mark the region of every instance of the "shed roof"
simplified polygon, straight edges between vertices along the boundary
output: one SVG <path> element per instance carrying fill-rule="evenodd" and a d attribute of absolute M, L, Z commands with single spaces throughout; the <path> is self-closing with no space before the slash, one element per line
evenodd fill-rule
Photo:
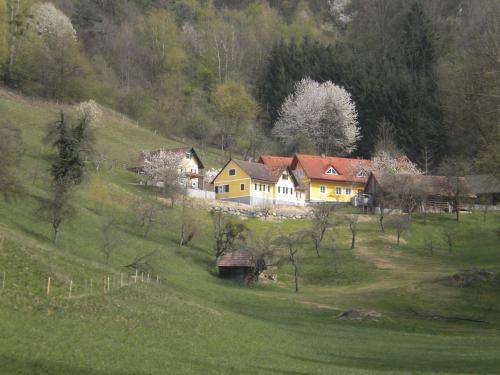
<path fill-rule="evenodd" d="M 484 175 L 471 175 L 465 176 L 465 181 L 468 187 L 476 194 L 493 194 L 500 193 L 500 180 L 495 176 L 491 174 L 486 174 Z"/>
<path fill-rule="evenodd" d="M 220 256 L 217 260 L 217 267 L 255 267 L 255 258 L 250 252 L 246 251 L 234 251 L 232 252 L 226 253 Z"/>

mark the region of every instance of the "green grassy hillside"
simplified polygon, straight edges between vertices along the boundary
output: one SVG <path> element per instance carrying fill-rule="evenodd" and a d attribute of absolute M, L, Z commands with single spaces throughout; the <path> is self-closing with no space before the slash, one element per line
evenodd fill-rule
<path fill-rule="evenodd" d="M 60 242 L 56 247 L 50 244 L 50 226 L 35 219 L 36 201 L 47 194 L 47 165 L 41 157 L 49 151 L 42 144 L 46 124 L 57 117 L 59 106 L 50 103 L 34 102 L 3 91 L 0 95 L 0 117 L 22 129 L 28 148 L 18 175 L 25 190 L 15 203 L 0 202 L 0 276 L 5 271 L 5 288 L 0 290 L 0 374 L 343 374 L 494 374 L 500 372 L 500 292 L 489 286 L 459 288 L 438 280 L 465 268 L 476 267 L 500 271 L 500 253 L 496 230 L 500 224 L 500 215 L 491 213 L 484 222 L 480 213 L 463 215 L 462 223 L 456 224 L 449 215 L 431 215 L 426 224 L 418 215 L 399 247 L 395 245 L 394 232 L 380 233 L 375 218 L 364 216 L 360 219 L 358 247 L 351 251 L 349 233 L 345 225 L 328 235 L 318 259 L 310 246 L 301 250 L 301 292 L 293 293 L 291 268 L 286 264 L 278 270 L 278 283 L 247 287 L 219 279 L 215 274 L 210 221 L 207 212 L 195 212 L 203 230 L 188 248 L 178 248 L 179 212 L 175 209 L 165 209 L 147 240 L 130 209 L 138 198 L 147 198 L 148 193 L 135 184 L 135 176 L 113 164 L 112 160 L 127 161 L 139 150 L 179 144 L 159 137 L 110 112 L 106 113 L 96 128 L 99 152 L 105 154 L 108 162 L 97 172 L 93 170 L 75 195 L 79 215 L 62 227 Z M 161 281 L 120 286 L 120 276 L 135 258 L 153 252 L 154 273 Z M 246 225 L 256 233 L 294 231 L 310 225 L 307 221 L 269 221 L 245 220 Z M 377 310 L 385 317 L 374 321 L 355 321 L 336 318 L 340 312 L 352 308 Z M 120 221 L 112 233 L 114 248 L 108 264 L 104 262 L 102 226 L 111 217 Z M 460 225 L 456 248 L 450 254 L 441 235 L 442 227 Z M 413 311 L 451 317 L 472 318 L 486 323 L 416 317 Z M 217 165 L 224 157 L 208 149 L 203 156 L 209 165 Z M 422 244 L 425 237 L 434 239 L 434 253 L 423 251 Z M 52 295 L 46 296 L 47 275 L 52 277 Z M 109 276 L 111 290 L 105 292 Z M 72 281 L 72 297 L 67 296 Z"/>

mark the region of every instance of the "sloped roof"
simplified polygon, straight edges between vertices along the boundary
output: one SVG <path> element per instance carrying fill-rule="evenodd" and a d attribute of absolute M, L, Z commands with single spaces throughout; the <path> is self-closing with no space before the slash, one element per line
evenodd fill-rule
<path fill-rule="evenodd" d="M 357 177 L 357 169 L 370 169 L 372 164 L 371 160 L 346 158 L 339 157 L 312 155 L 300 154 L 296 154 L 292 163 L 292 168 L 295 169 L 299 161 L 304 170 L 305 174 L 308 178 L 335 181 L 341 181 L 365 183 L 369 177 Z M 330 175 L 325 173 L 329 167 L 333 167 L 337 171 L 338 175 Z"/>
<path fill-rule="evenodd" d="M 271 168 L 261 163 L 232 159 L 234 163 L 235 163 L 246 173 L 253 179 L 255 179 L 270 182 L 276 182 L 279 177 L 279 173 L 276 172 L 276 168 Z"/>
<path fill-rule="evenodd" d="M 246 251 L 234 251 L 232 252 L 226 253 L 221 256 L 217 260 L 217 267 L 255 267 L 255 259 L 252 254 Z"/>
<path fill-rule="evenodd" d="M 384 178 L 379 174 L 371 173 L 370 178 L 375 178 L 375 179 L 383 191 L 387 192 L 395 189 L 398 183 L 404 183 L 404 179 L 409 179 L 413 185 L 426 195 L 431 196 L 451 197 L 454 195 L 453 186 L 454 182 L 451 176 L 416 175 L 402 174 L 391 176 L 394 178 Z M 467 191 L 467 187 L 464 177 L 458 177 L 458 181 L 462 187 L 461 196 L 466 197 L 473 198 L 476 196 L 471 192 Z"/>
<path fill-rule="evenodd" d="M 191 152 L 193 156 L 197 159 L 200 169 L 205 168 L 201 160 L 197 154 L 194 148 L 189 146 L 182 146 L 184 147 L 170 148 L 163 148 L 158 150 L 150 151 L 145 151 L 141 152 L 137 158 L 133 161 L 129 167 L 133 169 L 138 169 L 143 168 L 147 156 L 151 157 L 156 155 L 162 152 L 168 152 L 182 154 L 186 153 Z"/>
<path fill-rule="evenodd" d="M 270 155 L 262 155 L 259 159 L 258 163 L 262 163 L 269 166 L 276 167 L 286 166 L 289 167 L 291 166 L 293 161 L 293 157 L 272 156 Z"/>
<path fill-rule="evenodd" d="M 500 181 L 496 176 L 489 174 L 484 175 L 471 175 L 465 176 L 465 181 L 468 187 L 476 194 L 491 194 L 500 193 Z"/>

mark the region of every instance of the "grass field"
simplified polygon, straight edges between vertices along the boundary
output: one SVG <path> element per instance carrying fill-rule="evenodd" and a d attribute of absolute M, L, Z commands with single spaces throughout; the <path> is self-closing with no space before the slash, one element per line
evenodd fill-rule
<path fill-rule="evenodd" d="M 21 128 L 28 147 L 19 175 L 25 190 L 17 202 L 7 203 L 0 199 L 0 273 L 6 271 L 5 288 L 0 290 L 0 374 L 7 374 L 344 374 L 500 374 L 500 291 L 488 286 L 461 288 L 443 283 L 438 279 L 471 267 L 500 271 L 500 244 L 495 233 L 500 224 L 500 214 L 490 213 L 484 223 L 481 213 L 463 215 L 458 225 L 450 214 L 431 215 L 425 224 L 423 217 L 415 216 L 412 226 L 397 247 L 393 231 L 381 232 L 374 217 L 361 216 L 357 247 L 351 251 L 349 233 L 345 224 L 327 235 L 319 259 L 310 245 L 301 249 L 300 275 L 301 291 L 294 293 L 290 266 L 285 264 L 278 271 L 278 283 L 247 287 L 219 279 L 215 274 L 210 221 L 207 212 L 196 212 L 204 229 L 188 248 L 178 248 L 179 212 L 175 209 L 166 209 L 147 240 L 142 237 L 142 228 L 132 224 L 131 203 L 149 194 L 134 184 L 135 176 L 108 163 L 98 172 L 91 172 L 88 180 L 75 194 L 79 215 L 63 225 L 59 245 L 50 244 L 50 226 L 34 218 L 37 201 L 47 193 L 46 163 L 40 157 L 49 151 L 41 143 L 46 124 L 57 116 L 59 106 L 28 100 L 2 91 L 0 95 L 0 117 Z M 179 144 L 155 135 L 112 113 L 106 113 L 97 128 L 98 149 L 107 159 L 127 161 L 139 150 Z M 162 283 L 140 283 L 118 288 L 120 275 L 134 258 L 155 251 L 154 268 Z M 309 226 L 307 221 L 272 221 L 246 220 L 245 224 L 257 234 L 272 231 L 291 232 Z M 103 261 L 101 226 L 111 215 L 122 220 L 112 233 L 115 246 L 108 265 Z M 358 321 L 337 319 L 339 312 L 352 308 L 373 309 L 384 315 L 383 319 Z M 486 323 L 424 319 L 415 315 L 413 311 L 477 319 Z M 442 234 L 442 227 L 459 225 L 456 247 L 449 253 Z M 207 164 L 215 166 L 224 158 L 214 150 L 205 150 Z M 423 238 L 433 238 L 433 253 L 423 250 Z M 107 192 L 104 200 L 92 190 L 96 183 Z M 48 275 L 53 279 L 51 296 L 47 298 L 45 289 Z M 112 278 L 109 294 L 102 291 L 108 277 Z M 69 281 L 73 281 L 72 298 L 68 297 Z M 34 171 L 40 171 L 34 184 Z"/>

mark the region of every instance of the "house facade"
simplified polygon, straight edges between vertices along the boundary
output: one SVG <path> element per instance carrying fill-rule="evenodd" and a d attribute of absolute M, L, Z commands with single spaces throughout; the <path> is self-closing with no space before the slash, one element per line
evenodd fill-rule
<path fill-rule="evenodd" d="M 217 199 L 237 202 L 246 204 L 263 206 L 279 204 L 296 205 L 303 205 L 305 202 L 305 197 L 298 182 L 290 169 L 286 166 L 276 166 L 272 167 L 261 163 L 231 159 L 221 170 L 212 182 Z"/>
<path fill-rule="evenodd" d="M 290 169 L 301 187 L 301 192 L 305 201 L 312 203 L 328 202 L 335 203 L 350 202 L 354 197 L 363 192 L 366 183 L 368 179 L 371 164 L 370 160 L 344 158 L 336 157 L 313 155 L 297 154 L 291 158 L 270 156 L 262 156 L 258 161 L 268 166 L 285 165 Z"/>

